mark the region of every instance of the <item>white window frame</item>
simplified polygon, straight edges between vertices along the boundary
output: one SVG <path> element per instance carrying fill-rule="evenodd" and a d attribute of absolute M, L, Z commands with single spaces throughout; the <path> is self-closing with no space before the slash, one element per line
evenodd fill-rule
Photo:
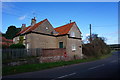
<path fill-rule="evenodd" d="M 19 40 L 19 37 L 17 37 L 17 40 Z"/>
<path fill-rule="evenodd" d="M 75 32 L 72 31 L 70 35 L 72 36 L 70 37 L 75 37 Z"/>
<path fill-rule="evenodd" d="M 48 27 L 46 27 L 46 30 L 48 30 Z"/>
<path fill-rule="evenodd" d="M 13 38 L 13 42 L 15 42 L 15 38 Z"/>
<path fill-rule="evenodd" d="M 76 49 L 76 45 L 74 45 L 76 44 L 72 45 L 72 51 L 75 51 Z"/>
<path fill-rule="evenodd" d="M 27 43 L 26 48 L 29 49 L 29 45 L 30 47 L 29 43 Z"/>
<path fill-rule="evenodd" d="M 26 46 L 25 41 L 24 39 L 23 44 L 24 45 Z"/>

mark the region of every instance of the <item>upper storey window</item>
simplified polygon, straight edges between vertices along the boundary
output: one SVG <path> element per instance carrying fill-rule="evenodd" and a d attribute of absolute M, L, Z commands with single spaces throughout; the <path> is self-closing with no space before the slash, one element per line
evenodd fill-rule
<path fill-rule="evenodd" d="M 48 27 L 46 27 L 46 30 L 48 30 Z"/>
<path fill-rule="evenodd" d="M 75 32 L 71 32 L 70 35 L 71 37 L 75 37 Z"/>

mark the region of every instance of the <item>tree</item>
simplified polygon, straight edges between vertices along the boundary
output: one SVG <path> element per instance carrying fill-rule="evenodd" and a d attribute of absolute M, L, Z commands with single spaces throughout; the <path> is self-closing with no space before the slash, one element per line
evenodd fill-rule
<path fill-rule="evenodd" d="M 91 37 L 91 41 L 93 41 L 93 40 L 98 38 L 98 34 L 92 34 Z M 90 43 L 90 36 L 87 36 L 86 38 Z"/>
<path fill-rule="evenodd" d="M 16 34 L 20 31 L 20 28 L 16 28 L 15 26 L 9 26 L 7 30 L 5 35 L 4 36 L 8 39 L 13 39 Z"/>
<path fill-rule="evenodd" d="M 106 38 L 102 37 L 98 37 L 98 34 L 92 34 L 91 39 L 92 37 L 92 39 L 91 43 L 90 43 L 83 45 L 83 54 L 87 56 L 91 56 L 98 57 L 102 56 L 102 55 L 110 53 L 110 49 L 106 44 L 105 42 Z M 90 37 L 87 37 L 88 41 Z"/>

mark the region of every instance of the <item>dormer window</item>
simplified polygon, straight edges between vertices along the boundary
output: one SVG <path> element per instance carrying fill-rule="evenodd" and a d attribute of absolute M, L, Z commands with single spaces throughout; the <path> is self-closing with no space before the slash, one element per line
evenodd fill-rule
<path fill-rule="evenodd" d="M 75 32 L 71 32 L 70 36 L 73 37 L 75 37 Z"/>

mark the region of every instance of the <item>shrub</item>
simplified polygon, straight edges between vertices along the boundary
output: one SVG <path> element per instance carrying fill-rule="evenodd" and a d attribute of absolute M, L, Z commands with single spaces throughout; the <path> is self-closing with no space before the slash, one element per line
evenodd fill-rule
<path fill-rule="evenodd" d="M 5 49 L 9 47 L 8 45 L 2 45 L 2 49 Z"/>
<path fill-rule="evenodd" d="M 19 42 L 21 44 L 23 44 L 24 37 L 22 36 L 20 36 L 19 39 L 20 39 Z"/>
<path fill-rule="evenodd" d="M 103 55 L 108 54 L 112 51 L 111 50 L 106 44 L 104 41 L 105 40 L 101 37 L 94 36 L 94 37 L 91 42 L 92 43 L 84 44 L 83 45 L 83 54 L 88 57 L 99 57 Z"/>
<path fill-rule="evenodd" d="M 19 44 L 14 44 L 10 45 L 9 49 L 10 48 L 24 48 L 26 47 L 22 44 L 18 43 Z"/>

